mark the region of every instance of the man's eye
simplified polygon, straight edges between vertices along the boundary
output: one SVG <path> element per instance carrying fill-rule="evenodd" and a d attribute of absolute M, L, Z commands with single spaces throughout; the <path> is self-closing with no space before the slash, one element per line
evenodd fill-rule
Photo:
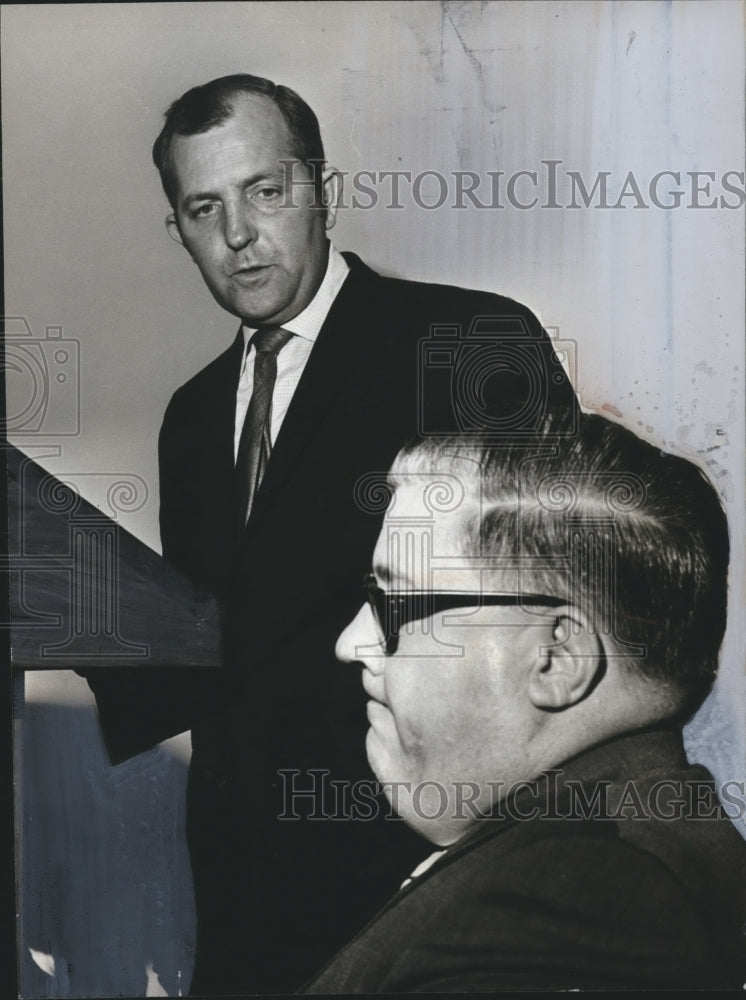
<path fill-rule="evenodd" d="M 196 207 L 192 212 L 193 217 L 197 218 L 202 217 L 207 217 L 214 214 L 217 210 L 217 205 L 214 203 L 205 203 Z"/>
<path fill-rule="evenodd" d="M 280 188 L 276 186 L 265 186 L 255 191 L 253 196 L 261 201 L 271 201 L 275 200 L 281 196 L 282 192 Z"/>

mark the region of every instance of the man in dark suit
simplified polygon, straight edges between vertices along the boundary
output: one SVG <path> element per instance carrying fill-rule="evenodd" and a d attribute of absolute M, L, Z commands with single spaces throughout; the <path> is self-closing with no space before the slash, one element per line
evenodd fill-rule
<path fill-rule="evenodd" d="M 217 302 L 242 322 L 234 345 L 175 393 L 166 413 L 160 439 L 161 530 L 165 558 L 223 600 L 224 664 L 219 671 L 139 672 L 90 680 L 102 708 L 123 722 L 109 727 L 107 745 L 117 761 L 190 727 L 193 747 L 188 794 L 188 834 L 197 901 L 198 935 L 193 995 L 285 991 L 298 987 L 390 894 L 400 870 L 418 855 L 422 844 L 401 822 L 384 821 L 371 795 L 367 815 L 350 801 L 351 790 L 370 775 L 363 751 L 364 701 L 353 676 L 333 658 L 334 640 L 353 611 L 383 512 L 369 476 L 389 467 L 400 446 L 418 430 L 492 424 L 499 433 L 526 435 L 551 405 L 575 406 L 571 387 L 535 317 L 519 303 L 491 294 L 382 278 L 349 253 L 343 257 L 327 240 L 339 197 L 339 174 L 326 166 L 316 115 L 294 92 L 256 77 L 234 75 L 191 90 L 171 107 L 153 153 L 172 209 L 167 230 L 188 251 Z M 439 354 L 431 364 L 424 353 L 434 325 Z"/>
<path fill-rule="evenodd" d="M 466 438 L 427 439 L 402 451 L 391 472 L 394 495 L 375 551 L 367 601 L 339 639 L 339 657 L 362 666 L 363 687 L 369 697 L 367 747 L 370 762 L 399 815 L 441 849 L 418 867 L 391 901 L 306 988 L 311 994 L 486 991 L 528 989 L 742 986 L 745 979 L 746 845 L 719 805 L 712 778 L 704 768 L 686 763 L 680 726 L 703 700 L 714 679 L 725 622 L 728 550 L 727 522 L 714 489 L 695 466 L 641 441 L 627 430 L 595 415 L 581 415 L 577 432 L 549 419 L 535 442 L 494 447 Z"/>

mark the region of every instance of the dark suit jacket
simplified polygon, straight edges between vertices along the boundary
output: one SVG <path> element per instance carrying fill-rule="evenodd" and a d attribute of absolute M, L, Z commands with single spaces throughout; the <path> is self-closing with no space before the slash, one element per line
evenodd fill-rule
<path fill-rule="evenodd" d="M 349 254 L 351 270 L 323 326 L 280 431 L 246 529 L 237 536 L 233 503 L 233 446 L 235 399 L 243 338 L 176 392 L 167 410 L 160 438 L 162 539 L 166 558 L 224 601 L 224 664 L 220 671 L 151 672 L 144 695 L 142 673 L 132 672 L 112 690 L 108 675 L 98 682 L 98 696 L 117 698 L 122 725 L 110 728 L 108 746 L 119 760 L 185 728 L 192 728 L 193 755 L 188 796 L 189 837 L 198 908 L 197 991 L 295 989 L 391 894 L 400 873 L 421 853 L 421 841 L 396 820 L 345 820 L 346 808 L 331 780 L 351 784 L 370 777 L 364 751 L 366 723 L 359 671 L 333 659 L 335 638 L 360 607 L 362 577 L 368 567 L 386 503 L 376 491 L 359 487 L 364 476 L 377 472 L 383 479 L 400 446 L 416 432 L 474 427 L 474 407 L 484 406 L 513 435 L 527 434 L 547 405 L 575 406 L 573 393 L 536 318 L 520 304 L 491 294 L 382 278 Z M 484 400 L 469 399 L 469 412 L 454 412 L 460 390 L 455 387 L 456 349 L 478 317 L 488 317 L 460 354 L 478 375 L 481 362 L 495 371 Z M 288 812 L 288 791 L 307 789 L 316 781 L 317 798 L 301 801 L 300 811 L 334 814 L 338 819 L 277 820 Z M 443 332 L 441 353 L 423 369 L 420 341 L 429 339 L 434 324 Z"/>
<path fill-rule="evenodd" d="M 346 946 L 304 990 L 311 994 L 496 991 L 510 989 L 563 990 L 576 988 L 741 987 L 745 980 L 746 844 L 719 809 L 710 774 L 702 768 L 687 765 L 678 732 L 652 731 L 626 736 L 581 755 L 483 820 L 426 872 L 400 891 L 364 930 Z M 606 796 L 607 809 L 591 806 L 597 791 Z"/>

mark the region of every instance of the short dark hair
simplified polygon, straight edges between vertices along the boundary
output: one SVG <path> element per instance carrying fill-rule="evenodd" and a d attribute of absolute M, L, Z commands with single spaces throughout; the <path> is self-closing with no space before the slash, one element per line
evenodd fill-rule
<path fill-rule="evenodd" d="M 683 721 L 699 707 L 714 683 L 726 620 L 729 543 L 727 521 L 717 493 L 705 475 L 694 463 L 658 449 L 622 426 L 592 413 L 566 417 L 559 411 L 547 417 L 537 441 L 496 445 L 465 437 L 417 439 L 400 452 L 392 471 L 392 485 L 409 471 L 462 471 L 482 505 L 467 539 L 468 555 L 496 557 L 497 564 L 517 568 L 521 588 L 560 597 L 592 611 L 591 617 L 611 635 L 623 653 L 630 643 L 644 648 L 644 656 L 634 653 L 624 659 L 632 672 L 658 683 L 667 692 L 672 716 Z M 611 552 L 611 563 L 601 557 L 605 545 Z"/>
<path fill-rule="evenodd" d="M 153 160 L 159 171 L 164 191 L 172 207 L 176 207 L 176 185 L 171 158 L 171 148 L 174 135 L 192 135 L 205 132 L 227 121 L 234 113 L 236 99 L 243 94 L 261 95 L 270 99 L 279 110 L 288 126 L 295 146 L 293 153 L 310 171 L 316 187 L 317 198 L 320 192 L 322 167 L 325 157 L 318 120 L 310 106 L 292 89 L 249 74 L 234 74 L 216 79 L 187 91 L 170 106 L 165 115 L 165 123 L 153 146 Z"/>

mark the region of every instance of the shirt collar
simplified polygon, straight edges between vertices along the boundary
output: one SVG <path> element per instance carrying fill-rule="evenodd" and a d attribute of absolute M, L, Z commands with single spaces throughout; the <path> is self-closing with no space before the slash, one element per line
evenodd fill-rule
<path fill-rule="evenodd" d="M 282 328 L 304 339 L 315 342 L 328 313 L 349 272 L 349 267 L 339 251 L 330 242 L 327 268 L 322 282 L 313 298 L 302 312 L 282 324 Z M 245 349 L 256 328 L 242 325 Z"/>

